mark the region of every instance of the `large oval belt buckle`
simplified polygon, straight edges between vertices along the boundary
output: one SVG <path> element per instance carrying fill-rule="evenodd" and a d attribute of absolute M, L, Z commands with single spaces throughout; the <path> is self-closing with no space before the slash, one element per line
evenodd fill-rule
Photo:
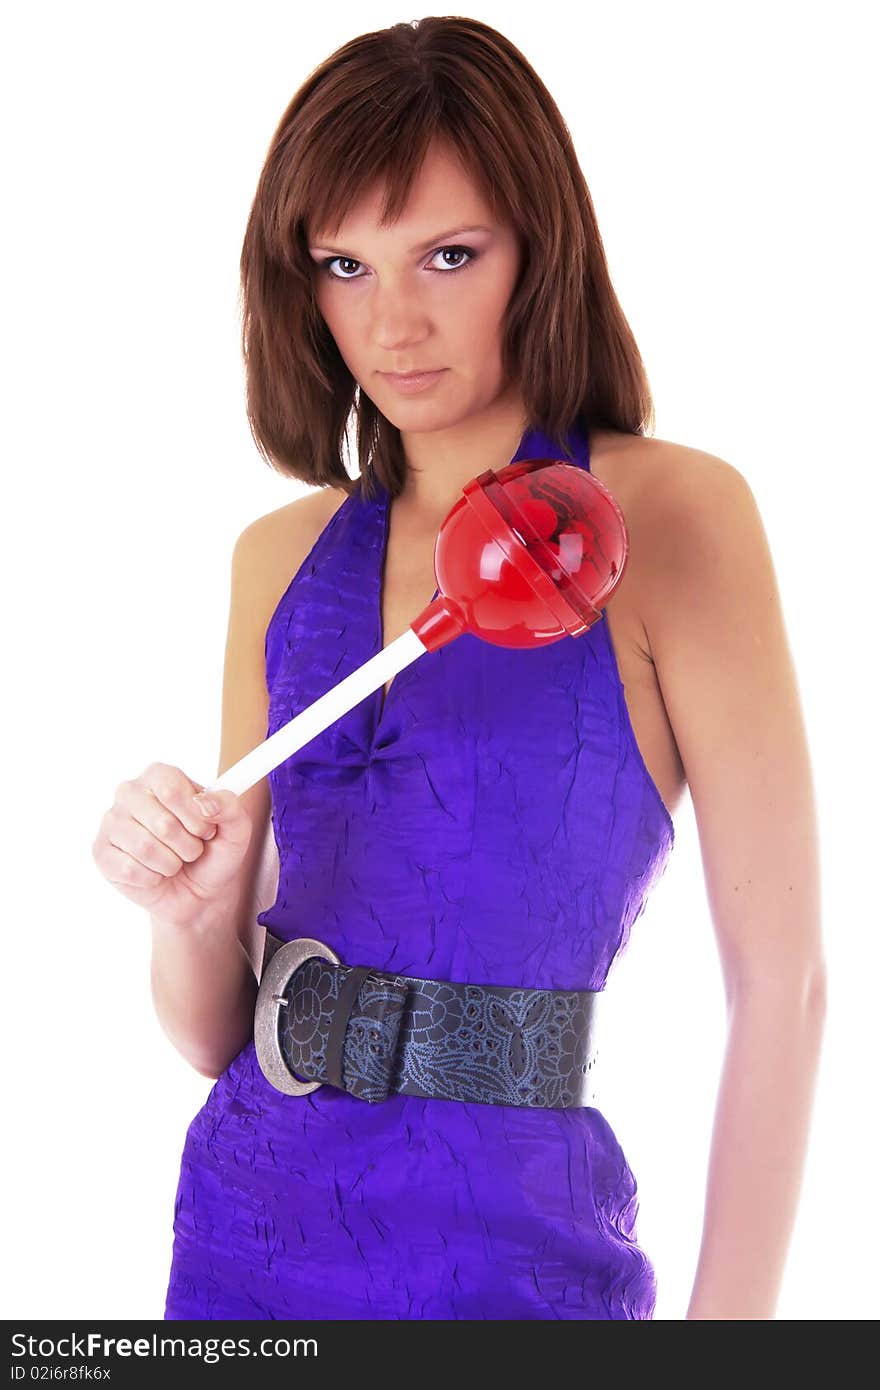
<path fill-rule="evenodd" d="M 284 991 L 292 975 L 308 959 L 317 956 L 336 964 L 343 963 L 334 951 L 323 942 L 312 938 L 296 938 L 277 948 L 263 971 L 255 1007 L 254 1037 L 257 1060 L 266 1079 L 279 1090 L 290 1095 L 305 1095 L 315 1090 L 323 1083 L 319 1081 L 300 1081 L 289 1069 L 281 1051 L 278 1026 L 280 1010 L 286 1003 Z"/>

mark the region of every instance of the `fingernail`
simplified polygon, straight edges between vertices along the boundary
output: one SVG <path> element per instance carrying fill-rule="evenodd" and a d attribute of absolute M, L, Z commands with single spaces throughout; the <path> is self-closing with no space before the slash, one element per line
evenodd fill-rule
<path fill-rule="evenodd" d="M 219 805 L 212 797 L 202 794 L 198 794 L 193 798 L 207 816 L 216 815 L 219 811 Z"/>

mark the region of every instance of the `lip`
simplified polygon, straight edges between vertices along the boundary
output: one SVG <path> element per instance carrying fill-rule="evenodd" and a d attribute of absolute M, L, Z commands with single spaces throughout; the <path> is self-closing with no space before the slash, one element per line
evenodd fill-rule
<path fill-rule="evenodd" d="M 380 374 L 399 390 L 408 393 L 422 390 L 434 383 L 443 373 L 446 368 L 433 371 L 403 374 L 384 372 Z"/>

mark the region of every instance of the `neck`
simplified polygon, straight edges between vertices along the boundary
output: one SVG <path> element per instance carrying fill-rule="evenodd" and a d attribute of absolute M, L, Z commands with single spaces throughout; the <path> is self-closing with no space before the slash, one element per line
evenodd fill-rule
<path fill-rule="evenodd" d="M 510 462 L 528 425 L 526 410 L 517 392 L 511 392 L 495 401 L 488 409 L 447 429 L 433 431 L 401 432 L 401 439 L 408 466 L 408 473 L 404 488 L 396 504 L 417 518 L 422 518 L 430 529 L 439 524 L 457 500 L 465 483 L 488 468 L 499 469 Z"/>

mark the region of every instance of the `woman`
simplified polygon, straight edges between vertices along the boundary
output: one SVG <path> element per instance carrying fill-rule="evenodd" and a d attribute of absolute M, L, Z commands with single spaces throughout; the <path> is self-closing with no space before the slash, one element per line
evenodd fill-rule
<path fill-rule="evenodd" d="M 562 457 L 595 473 L 623 508 L 632 548 L 623 580 L 589 632 L 524 653 L 463 636 L 405 670 L 270 774 L 274 842 L 258 867 L 271 796 L 265 781 L 240 798 L 219 792 L 212 840 L 188 800 L 198 785 L 160 764 L 127 797 L 140 829 L 179 823 L 198 846 L 150 877 L 181 870 L 205 911 L 185 929 L 154 906 L 153 992 L 161 1021 L 184 1055 L 216 1083 L 185 1137 L 166 1318 L 652 1318 L 657 1275 L 636 1237 L 637 1181 L 597 1105 L 511 1105 L 393 1092 L 376 1105 L 338 1084 L 286 1095 L 261 1072 L 250 1032 L 263 943 L 317 937 L 345 962 L 412 977 L 539 990 L 602 992 L 675 842 L 671 816 L 687 784 L 693 798 L 730 1009 L 730 1031 L 712 1147 L 703 1242 L 688 1318 L 772 1318 L 800 1182 L 824 1002 L 815 815 L 804 731 L 770 556 L 751 490 L 736 468 L 703 452 L 648 437 L 654 413 L 642 361 L 612 288 L 589 193 L 561 115 L 531 66 L 502 35 L 475 20 L 431 18 L 355 38 L 312 73 L 284 113 L 265 162 L 243 244 L 242 273 L 248 413 L 256 443 L 272 466 L 317 490 L 246 528 L 234 553 L 220 773 L 405 629 L 434 593 L 433 546 L 439 525 L 471 477 L 519 458 Z M 353 482 L 343 462 L 344 433 L 353 411 L 361 473 Z M 410 387 L 388 374 L 434 372 Z"/>

